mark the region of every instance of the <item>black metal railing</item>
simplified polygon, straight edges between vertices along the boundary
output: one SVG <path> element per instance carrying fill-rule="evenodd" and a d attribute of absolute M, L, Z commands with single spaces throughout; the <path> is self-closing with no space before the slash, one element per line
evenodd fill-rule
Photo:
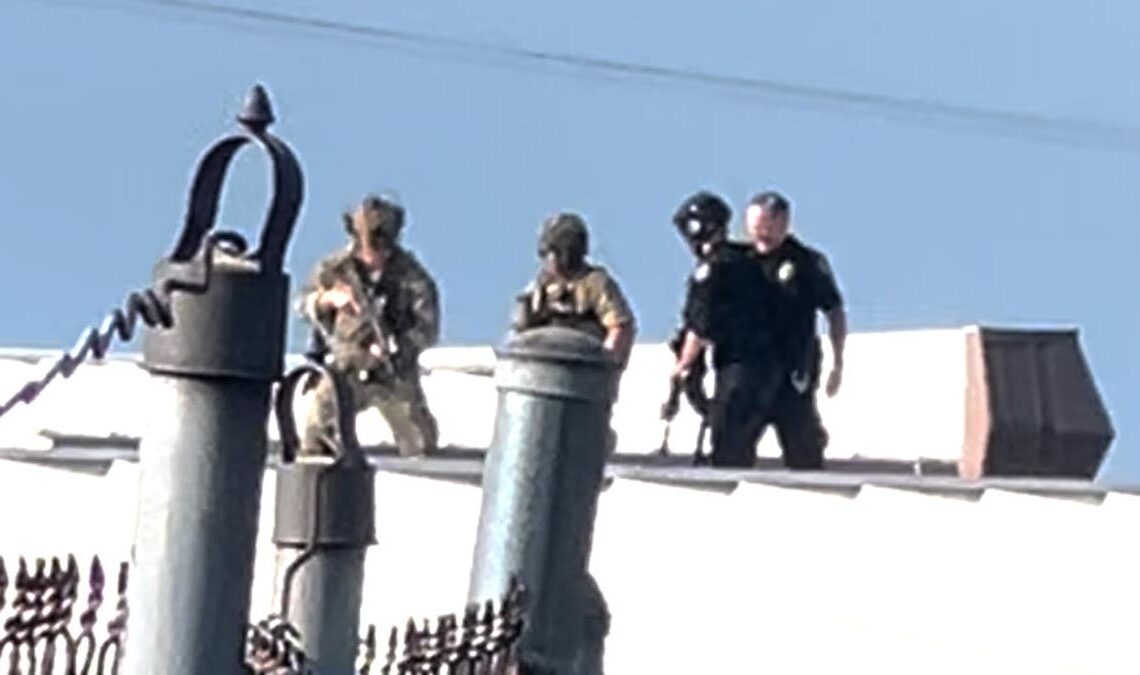
<path fill-rule="evenodd" d="M 519 663 L 518 646 L 525 620 L 526 589 L 513 579 L 508 592 L 498 601 L 488 600 L 482 605 L 470 604 L 460 617 L 454 614 L 442 615 L 434 621 L 409 619 L 403 629 L 394 626 L 390 632 L 384 662 L 377 672 L 373 670 L 377 659 L 376 628 L 370 628 L 363 642 L 360 675 L 497 675 L 511 675 L 524 672 Z"/>
<path fill-rule="evenodd" d="M 7 565 L 0 558 L 0 616 L 3 635 L 0 639 L 0 671 L 8 675 L 40 675 L 59 673 L 67 675 L 115 675 L 122 661 L 128 614 L 126 594 L 128 577 L 126 563 L 120 565 L 117 586 L 117 599 L 112 608 L 106 609 L 105 594 L 106 576 L 99 557 L 93 558 L 85 581 L 74 556 L 69 556 L 66 561 L 38 559 L 31 565 L 20 557 L 14 579 L 9 576 Z M 82 585 L 86 587 L 85 605 L 77 612 Z M 106 619 L 101 625 L 101 615 Z"/>

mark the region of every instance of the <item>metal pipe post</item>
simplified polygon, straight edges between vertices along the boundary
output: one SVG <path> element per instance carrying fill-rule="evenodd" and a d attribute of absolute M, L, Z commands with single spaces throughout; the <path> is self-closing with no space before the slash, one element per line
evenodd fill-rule
<path fill-rule="evenodd" d="M 168 287 L 171 279 L 196 279 L 198 290 L 172 296 L 169 326 L 147 331 L 142 360 L 152 376 L 154 406 L 140 448 L 140 481 L 130 594 L 131 634 L 124 670 L 130 675 L 247 675 L 242 656 L 249 611 L 261 489 L 268 448 L 267 428 L 271 385 L 282 373 L 289 279 L 280 266 L 301 200 L 301 171 L 288 147 L 264 131 L 273 118 L 265 92 L 257 86 L 239 118 L 247 131 L 218 141 L 203 158 L 193 184 L 185 226 L 174 252 L 156 266 L 156 288 Z M 267 149 L 273 161 L 276 191 L 257 252 L 246 256 L 244 239 L 234 233 L 211 233 L 225 171 L 235 152 L 250 140 Z"/>
<path fill-rule="evenodd" d="M 617 381 L 617 367 L 596 339 L 577 331 L 553 327 L 524 332 L 499 349 L 496 375 L 499 399 L 492 443 L 484 468 L 483 499 L 468 601 L 480 602 L 506 594 L 512 576 L 516 575 L 528 591 L 527 622 L 520 643 L 520 660 L 535 671 L 560 675 L 596 675 L 601 673 L 601 652 L 609 620 L 601 594 L 588 572 L 593 527 L 609 444 L 609 417 Z"/>
<path fill-rule="evenodd" d="M 283 450 L 277 477 L 274 541 L 277 547 L 278 600 L 282 617 L 298 630 L 301 646 L 317 674 L 324 675 L 353 675 L 357 655 L 366 551 L 375 541 L 375 513 L 374 472 L 360 448 L 353 429 L 354 411 L 345 401 L 350 392 L 339 377 L 325 367 L 305 366 L 287 377 L 278 395 L 277 412 Z M 326 448 L 304 448 L 302 457 L 294 456 L 298 442 L 295 424 L 291 420 L 293 388 L 303 375 L 316 371 L 333 380 L 336 400 L 338 437 Z"/>

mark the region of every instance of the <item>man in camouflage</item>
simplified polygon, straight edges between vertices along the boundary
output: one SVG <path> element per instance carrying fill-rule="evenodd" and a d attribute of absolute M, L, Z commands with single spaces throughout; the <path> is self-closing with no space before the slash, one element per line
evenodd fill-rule
<path fill-rule="evenodd" d="M 519 332 L 544 326 L 562 326 L 587 333 L 599 339 L 621 369 L 627 365 L 636 333 L 636 320 L 617 282 L 605 268 L 587 262 L 588 233 L 584 220 L 577 214 L 563 212 L 550 217 L 542 225 L 537 253 L 544 263 L 535 280 L 517 298 L 512 328 Z M 607 605 L 595 579 L 587 572 L 584 589 L 587 609 L 583 618 L 583 644 L 593 644 L 594 648 L 586 648 L 578 655 L 572 673 L 602 673 L 603 641 L 609 630 L 610 616 Z M 617 439 L 611 428 L 608 440 L 611 452 Z M 616 395 L 616 383 L 612 395 Z"/>
<path fill-rule="evenodd" d="M 537 254 L 544 263 L 536 278 L 516 300 L 516 308 L 512 323 L 513 330 L 520 331 L 550 325 L 562 326 L 587 333 L 600 340 L 622 369 L 627 364 L 636 333 L 636 322 L 630 307 L 617 282 L 605 268 L 587 262 L 588 246 L 588 232 L 583 218 L 573 213 L 559 213 L 543 221 Z"/>
<path fill-rule="evenodd" d="M 392 431 L 401 456 L 422 456 L 435 450 L 438 438 L 437 424 L 428 407 L 420 384 L 418 358 L 421 352 L 437 342 L 440 328 L 439 294 L 435 282 L 414 255 L 398 244 L 405 217 L 404 209 L 392 199 L 368 195 L 353 213 L 344 215 L 344 223 L 351 240 L 348 247 L 319 261 L 299 300 L 303 317 L 313 325 L 315 347 L 310 353 L 344 377 L 354 398 L 349 404 L 356 413 L 371 406 L 378 409 Z M 304 448 L 327 447 L 333 421 L 332 388 L 323 381 L 317 387 L 314 404 L 306 421 Z"/>

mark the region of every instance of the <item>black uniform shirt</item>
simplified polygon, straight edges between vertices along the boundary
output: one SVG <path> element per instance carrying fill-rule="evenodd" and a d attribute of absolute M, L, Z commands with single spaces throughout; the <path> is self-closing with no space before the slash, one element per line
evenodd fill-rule
<path fill-rule="evenodd" d="M 790 235 L 779 248 L 767 254 L 751 253 L 762 265 L 765 277 L 777 290 L 778 308 L 775 316 L 784 358 L 792 369 L 808 366 L 815 357 L 817 324 L 816 311 L 829 311 L 843 305 L 843 299 L 826 256 Z"/>
<path fill-rule="evenodd" d="M 718 368 L 731 363 L 766 361 L 775 356 L 777 345 L 774 332 L 778 298 L 775 287 L 766 276 L 764 267 L 749 245 L 733 242 L 724 244 L 705 262 L 697 266 L 690 280 L 684 311 L 684 321 L 687 327 L 699 336 L 713 342 L 713 363 Z"/>

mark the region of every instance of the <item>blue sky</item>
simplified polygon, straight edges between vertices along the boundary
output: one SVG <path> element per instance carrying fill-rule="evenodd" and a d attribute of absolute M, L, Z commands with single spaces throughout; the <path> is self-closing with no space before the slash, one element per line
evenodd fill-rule
<path fill-rule="evenodd" d="M 1018 127 L 811 103 L 770 93 L 599 73 L 185 12 L 156 0 L 14 0 L 0 4 L 0 172 L 5 234 L 0 252 L 2 345 L 65 347 L 132 289 L 147 285 L 152 264 L 167 252 L 180 225 L 191 170 L 205 146 L 232 127 L 232 115 L 252 82 L 268 85 L 281 121 L 275 130 L 296 149 L 304 164 L 308 194 L 288 260 L 296 282 L 320 255 L 343 243 L 338 214 L 368 190 L 394 188 L 411 211 L 407 241 L 439 277 L 445 300 L 444 341 L 451 344 L 485 343 L 502 337 L 509 297 L 533 272 L 533 236 L 541 217 L 559 208 L 577 208 L 589 218 L 599 259 L 616 271 L 640 315 L 643 339 L 663 339 L 673 326 L 688 260 L 667 220 L 678 199 L 700 186 L 719 190 L 738 205 L 760 187 L 778 186 L 792 197 L 799 231 L 829 252 L 846 294 L 854 330 L 989 324 L 1080 327 L 1090 365 L 1112 412 L 1119 436 L 1103 477 L 1110 480 L 1140 480 L 1137 343 L 1139 318 L 1122 293 L 1140 243 L 1140 193 L 1135 188 L 1140 162 L 1140 95 L 1130 71 L 1140 59 L 1140 6 L 1125 2 L 850 1 L 653 3 L 645 2 L 424 2 L 223 0 L 223 4 L 553 51 L 821 87 L 1082 120 L 1115 129 L 1065 132 L 1049 143 Z M 255 233 L 267 191 L 262 159 L 241 155 L 224 207 L 223 226 Z M 293 324 L 293 347 L 304 338 Z"/>

